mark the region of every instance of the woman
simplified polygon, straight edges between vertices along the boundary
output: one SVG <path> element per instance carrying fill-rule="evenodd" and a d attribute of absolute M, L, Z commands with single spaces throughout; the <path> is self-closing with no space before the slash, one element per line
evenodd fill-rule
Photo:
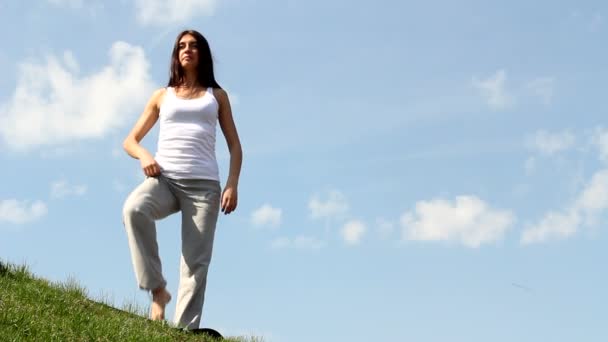
<path fill-rule="evenodd" d="M 178 35 L 172 53 L 170 79 L 167 87 L 155 91 L 135 125 L 124 141 L 123 147 L 130 156 L 139 160 L 146 179 L 127 197 L 123 210 L 123 220 L 127 235 L 135 274 L 140 288 L 152 292 L 151 320 L 164 320 L 165 307 L 171 299 L 163 276 L 156 238 L 155 221 L 180 211 L 182 216 L 182 253 L 180 269 L 180 280 L 175 315 L 175 322 L 177 326 L 188 330 L 198 328 L 201 318 L 208 269 L 211 258 L 215 228 L 220 209 L 225 215 L 233 212 L 237 206 L 237 189 L 242 160 L 242 150 L 232 115 L 230 103 L 226 93 L 215 80 L 211 53 L 207 40 L 198 32 L 188 29 Z M 218 120 L 230 152 L 229 174 L 224 189 L 221 193 L 215 150 L 215 133 Z M 160 118 L 160 124 L 157 151 L 154 157 L 139 143 Z"/>

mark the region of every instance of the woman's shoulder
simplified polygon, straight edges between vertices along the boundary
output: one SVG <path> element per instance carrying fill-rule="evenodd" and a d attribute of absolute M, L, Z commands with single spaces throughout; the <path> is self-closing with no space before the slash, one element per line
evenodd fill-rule
<path fill-rule="evenodd" d="M 168 91 L 169 87 L 162 87 L 164 88 L 159 88 L 154 91 L 152 96 L 155 97 L 160 97 L 164 96 L 164 94 Z"/>
<path fill-rule="evenodd" d="M 151 99 L 158 107 L 161 104 L 164 98 L 164 97 L 168 90 L 168 87 L 162 87 L 164 88 L 159 88 L 154 91 L 151 97 Z"/>
<path fill-rule="evenodd" d="M 220 88 L 212 88 L 213 94 L 217 101 L 220 103 L 227 99 L 228 97 L 227 93 L 224 89 Z"/>

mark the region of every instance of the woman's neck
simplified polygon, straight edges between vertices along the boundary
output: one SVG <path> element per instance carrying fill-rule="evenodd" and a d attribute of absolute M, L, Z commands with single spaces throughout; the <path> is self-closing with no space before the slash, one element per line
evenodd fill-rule
<path fill-rule="evenodd" d="M 197 75 L 195 73 L 191 72 L 186 72 L 184 76 L 181 81 L 179 86 L 185 88 L 195 88 L 200 87 L 200 84 L 197 79 Z"/>

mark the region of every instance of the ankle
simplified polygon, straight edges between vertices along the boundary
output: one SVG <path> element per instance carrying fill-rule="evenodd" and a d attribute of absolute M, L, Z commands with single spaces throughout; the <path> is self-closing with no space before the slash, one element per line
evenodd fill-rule
<path fill-rule="evenodd" d="M 159 288 L 151 290 L 153 297 L 157 297 L 157 296 L 165 294 L 167 292 L 164 286 Z"/>

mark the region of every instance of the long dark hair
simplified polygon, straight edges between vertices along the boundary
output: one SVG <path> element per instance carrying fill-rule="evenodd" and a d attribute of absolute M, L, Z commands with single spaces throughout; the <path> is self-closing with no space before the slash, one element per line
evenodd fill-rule
<path fill-rule="evenodd" d="M 184 79 L 184 71 L 179 60 L 179 44 L 180 40 L 184 35 L 189 34 L 195 38 L 199 54 L 199 62 L 197 68 L 197 81 L 201 86 L 205 87 L 222 88 L 215 79 L 213 65 L 213 59 L 208 41 L 202 34 L 195 30 L 184 30 L 176 38 L 171 57 L 170 76 L 168 84 L 169 87 L 176 87 L 182 84 Z"/>

